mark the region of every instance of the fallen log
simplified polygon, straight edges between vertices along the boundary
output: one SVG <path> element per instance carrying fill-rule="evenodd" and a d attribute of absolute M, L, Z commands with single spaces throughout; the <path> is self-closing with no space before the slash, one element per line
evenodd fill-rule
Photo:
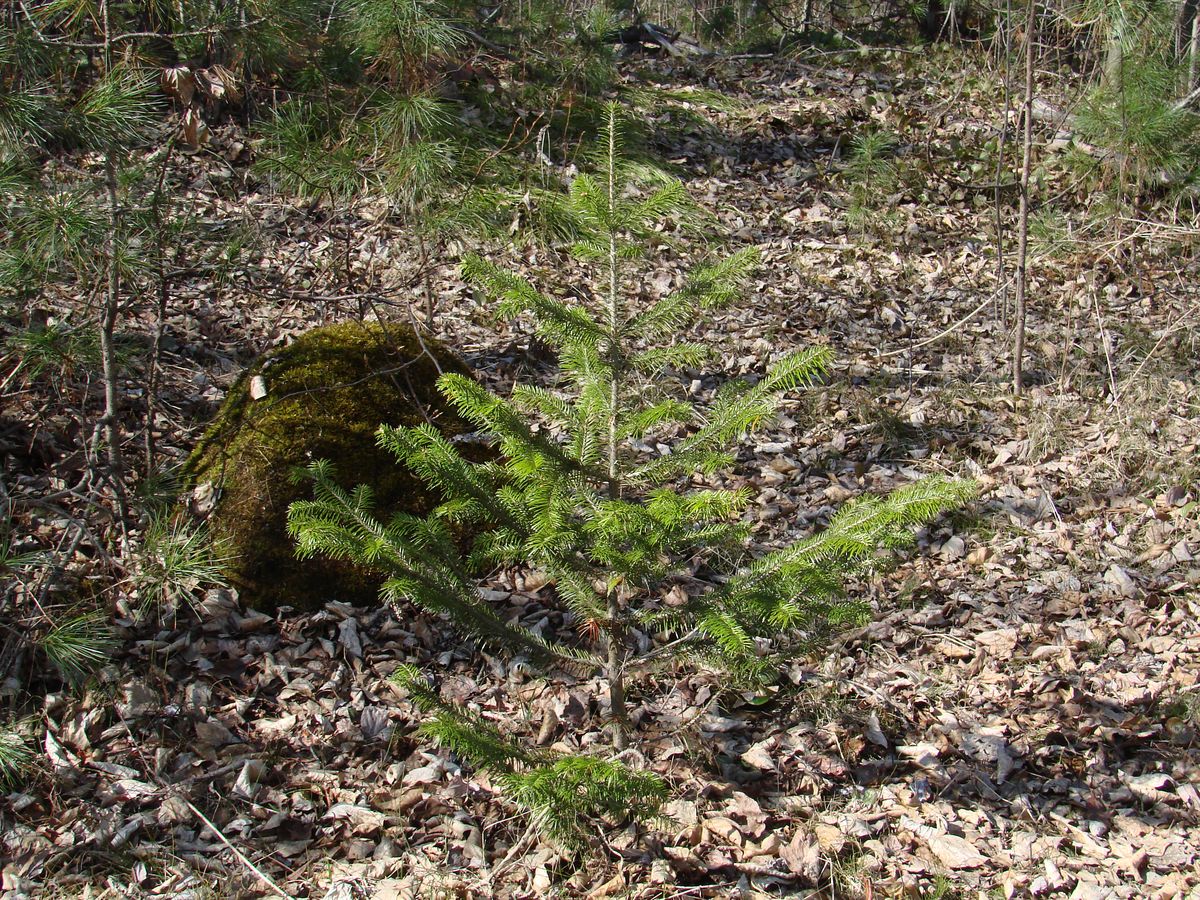
<path fill-rule="evenodd" d="M 661 49 L 678 58 L 688 55 L 708 55 L 709 51 L 691 38 L 683 37 L 679 31 L 671 31 L 663 26 L 650 23 L 640 23 L 608 32 L 604 37 L 605 43 L 620 44 L 627 53 L 639 49 Z"/>

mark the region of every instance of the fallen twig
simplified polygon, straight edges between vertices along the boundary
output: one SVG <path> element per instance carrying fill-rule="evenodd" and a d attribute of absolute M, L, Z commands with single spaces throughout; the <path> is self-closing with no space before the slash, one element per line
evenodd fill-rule
<path fill-rule="evenodd" d="M 889 358 L 906 354 L 941 340 L 964 325 L 995 300 L 999 296 L 1001 291 L 1008 286 L 1008 281 L 1006 284 L 995 290 L 981 303 L 968 314 L 935 336 L 900 350 L 881 353 L 879 358 Z"/>

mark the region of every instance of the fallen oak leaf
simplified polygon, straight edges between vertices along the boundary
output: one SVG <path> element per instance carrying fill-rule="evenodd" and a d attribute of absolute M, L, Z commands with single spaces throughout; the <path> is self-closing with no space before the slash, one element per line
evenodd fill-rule
<path fill-rule="evenodd" d="M 802 828 L 798 828 L 790 841 L 780 849 L 780 856 L 793 874 L 798 876 L 808 883 L 816 884 L 820 873 L 820 857 L 821 845 L 811 834 Z"/>
<path fill-rule="evenodd" d="M 979 868 L 988 862 L 988 858 L 982 854 L 965 838 L 946 833 L 935 833 L 925 837 L 927 845 L 947 868 L 955 870 Z"/>
<path fill-rule="evenodd" d="M 924 840 L 929 848 L 944 866 L 953 870 L 970 869 L 982 867 L 990 860 L 980 853 L 971 842 L 962 837 L 941 831 L 905 816 L 901 820 L 900 825 Z"/>
<path fill-rule="evenodd" d="M 370 808 L 348 803 L 339 803 L 332 806 L 326 811 L 325 818 L 337 821 L 346 821 L 350 826 L 352 831 L 357 834 L 368 834 L 379 830 L 384 824 L 386 818 L 384 814 Z"/>

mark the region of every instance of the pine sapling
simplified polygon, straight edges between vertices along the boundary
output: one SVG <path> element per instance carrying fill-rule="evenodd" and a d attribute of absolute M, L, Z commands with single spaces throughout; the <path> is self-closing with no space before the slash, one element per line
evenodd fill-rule
<path fill-rule="evenodd" d="M 814 648 L 831 627 L 862 619 L 863 605 L 843 595 L 840 578 L 850 569 L 909 539 L 913 528 L 971 497 L 973 485 L 940 477 L 846 505 L 822 531 L 779 550 L 753 557 L 744 513 L 752 492 L 715 486 L 717 473 L 735 462 L 731 446 L 769 420 L 787 396 L 824 378 L 832 356 L 826 347 L 810 347 L 783 354 L 757 381 L 731 380 L 706 409 L 685 401 L 679 370 L 704 364 L 709 347 L 676 339 L 681 327 L 736 299 L 756 260 L 751 250 L 693 270 L 680 290 L 646 306 L 633 301 L 635 261 L 661 240 L 654 226 L 668 216 L 687 221 L 687 197 L 674 180 L 646 185 L 623 153 L 618 108 L 609 107 L 595 170 L 573 180 L 565 205 L 577 236 L 574 256 L 598 271 L 595 288 L 580 302 L 560 302 L 513 273 L 473 256 L 463 265 L 466 277 L 496 299 L 502 317 L 530 316 L 539 337 L 559 351 L 560 377 L 555 386 L 518 385 L 506 399 L 459 373 L 443 375 L 438 386 L 467 421 L 496 441 L 496 460 L 471 464 L 434 427 L 380 428 L 379 439 L 404 464 L 447 497 L 426 519 L 400 514 L 384 522 L 374 512 L 370 487 L 340 488 L 327 461 L 311 467 L 316 496 L 291 506 L 288 523 L 301 556 L 322 553 L 383 571 L 388 602 L 444 614 L 483 643 L 528 657 L 533 664 L 604 679 L 612 747 L 623 751 L 634 736 L 626 690 L 657 668 L 688 662 L 720 669 L 751 684 L 773 681 L 785 659 Z M 419 707 L 433 717 L 423 729 L 466 760 L 503 776 L 501 784 L 557 837 L 573 832 L 588 817 L 624 811 L 646 817 L 666 793 L 657 778 L 590 755 L 546 759 L 469 713 L 441 701 L 414 669 L 405 667 L 398 677 Z M 530 566 L 550 579 L 541 599 L 562 609 L 571 628 L 547 635 L 506 619 L 480 592 L 480 573 L 499 566 Z M 460 554 L 456 537 L 474 534 L 469 553 Z M 670 453 L 648 452 L 656 444 L 670 445 Z"/>

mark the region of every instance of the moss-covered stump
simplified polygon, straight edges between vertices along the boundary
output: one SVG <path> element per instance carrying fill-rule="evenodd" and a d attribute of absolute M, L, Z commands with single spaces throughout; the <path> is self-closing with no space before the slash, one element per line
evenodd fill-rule
<path fill-rule="evenodd" d="M 334 461 L 339 482 L 350 487 L 363 482 L 374 487 L 380 511 L 423 514 L 437 502 L 425 486 L 376 443 L 375 434 L 380 424 L 411 425 L 430 420 L 448 434 L 462 433 L 464 426 L 434 386 L 440 371 L 468 372 L 464 363 L 428 338 L 421 343 L 409 327 L 367 325 L 354 322 L 311 330 L 287 347 L 270 354 L 238 380 L 185 467 L 186 484 L 198 494 L 217 498 L 209 518 L 211 532 L 232 558 L 229 575 L 250 607 L 270 610 L 285 605 L 308 610 L 334 599 L 361 605 L 376 601 L 380 578 L 344 564 L 324 559 L 298 560 L 285 526 L 288 504 L 309 494 L 309 483 L 294 477 L 295 471 L 320 458 Z"/>

